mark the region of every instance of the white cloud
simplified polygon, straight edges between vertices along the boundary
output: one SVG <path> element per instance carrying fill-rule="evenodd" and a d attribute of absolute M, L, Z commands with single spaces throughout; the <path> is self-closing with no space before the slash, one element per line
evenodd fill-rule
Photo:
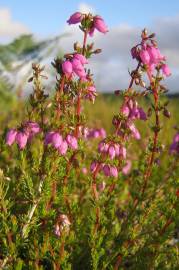
<path fill-rule="evenodd" d="M 90 61 L 91 65 L 92 73 L 95 74 L 96 83 L 100 91 L 112 91 L 119 88 L 122 89 L 126 87 L 129 79 L 128 68 L 133 69 L 137 62 L 131 58 L 130 49 L 140 40 L 141 28 L 126 24 L 121 24 L 117 26 L 112 27 L 108 33 L 104 35 L 100 33 L 96 32 L 93 38 L 89 38 L 88 42 L 95 42 L 95 48 L 102 48 L 102 53 L 93 57 Z M 150 33 L 154 31 L 161 51 L 166 57 L 169 65 L 172 71 L 172 76 L 165 81 L 171 92 L 179 90 L 179 86 L 178 82 L 179 74 L 179 16 L 175 17 L 167 18 L 159 18 L 147 26 Z M 68 31 L 71 31 L 71 36 L 63 40 L 61 44 L 64 49 L 71 51 L 74 41 L 78 41 L 82 42 L 82 34 L 75 25 L 71 28 L 68 27 Z"/>
<path fill-rule="evenodd" d="M 8 8 L 0 8 L 0 23 L 1 21 L 0 28 L 0 38 L 6 39 L 8 40 L 18 36 L 21 34 L 25 33 L 29 33 L 29 29 L 24 25 L 21 23 L 17 21 L 13 20 L 11 12 Z"/>
<path fill-rule="evenodd" d="M 81 13 L 94 13 L 95 11 L 95 9 L 91 6 L 86 3 L 80 3 L 78 9 Z"/>

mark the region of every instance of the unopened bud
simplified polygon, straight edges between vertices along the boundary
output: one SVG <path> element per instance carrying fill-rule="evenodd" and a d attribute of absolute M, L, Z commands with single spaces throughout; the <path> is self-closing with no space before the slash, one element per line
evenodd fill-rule
<path fill-rule="evenodd" d="M 172 117 L 171 116 L 171 113 L 165 108 L 164 107 L 163 114 L 164 116 L 168 118 Z"/>
<path fill-rule="evenodd" d="M 93 49 L 94 45 L 94 43 L 90 43 L 92 44 L 88 45 L 88 49 L 91 51 Z"/>
<path fill-rule="evenodd" d="M 97 49 L 92 53 L 97 54 L 98 54 L 102 52 L 102 49 Z"/>
<path fill-rule="evenodd" d="M 147 37 L 147 29 L 145 28 L 142 32 L 141 36 L 143 39 Z"/>
<path fill-rule="evenodd" d="M 155 37 L 155 33 L 153 33 L 149 35 L 149 38 L 154 38 Z"/>
<path fill-rule="evenodd" d="M 147 114 L 147 115 L 149 118 L 152 114 L 152 108 L 149 108 Z"/>
<path fill-rule="evenodd" d="M 80 44 L 77 42 L 75 42 L 74 45 L 74 50 L 77 51 L 81 49 Z"/>

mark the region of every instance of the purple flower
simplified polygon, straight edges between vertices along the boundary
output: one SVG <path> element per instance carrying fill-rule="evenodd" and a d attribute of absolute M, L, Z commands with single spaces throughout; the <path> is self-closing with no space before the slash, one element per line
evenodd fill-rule
<path fill-rule="evenodd" d="M 24 131 L 28 136 L 28 141 L 30 141 L 34 136 L 34 135 L 38 134 L 41 130 L 38 123 L 34 122 L 26 122 L 25 124 Z"/>
<path fill-rule="evenodd" d="M 71 149 L 76 150 L 78 147 L 78 143 L 76 137 L 73 136 L 69 134 L 68 136 L 67 134 L 66 140 L 70 148 L 73 148 Z"/>
<path fill-rule="evenodd" d="M 138 108 L 139 115 L 139 119 L 146 121 L 147 119 L 147 118 L 146 114 L 142 108 Z"/>
<path fill-rule="evenodd" d="M 159 49 L 157 47 L 156 50 L 158 54 L 158 59 L 161 61 L 165 61 L 166 59 L 166 57 L 162 55 Z"/>
<path fill-rule="evenodd" d="M 173 143 L 171 145 L 169 150 L 170 154 L 179 154 L 179 133 L 178 133 L 174 136 L 173 141 Z"/>
<path fill-rule="evenodd" d="M 117 166 L 110 166 L 110 175 L 114 177 L 118 177 L 118 171 L 116 167 Z"/>
<path fill-rule="evenodd" d="M 158 63 L 160 60 L 159 54 L 157 49 L 155 48 L 157 47 L 152 46 L 148 46 L 147 49 L 148 55 L 149 53 L 151 63 L 155 64 L 159 64 Z"/>
<path fill-rule="evenodd" d="M 64 141 L 66 140 L 62 141 L 61 145 L 59 146 L 58 150 L 61 155 L 65 155 L 67 151 L 68 147 L 68 145 L 66 141 Z"/>
<path fill-rule="evenodd" d="M 122 173 L 125 175 L 128 175 L 131 169 L 131 161 L 129 160 L 127 160 L 125 165 L 122 169 Z"/>
<path fill-rule="evenodd" d="M 29 133 L 35 134 L 39 133 L 41 130 L 38 123 L 34 122 L 27 122 L 26 125 L 27 130 L 31 132 Z"/>
<path fill-rule="evenodd" d="M 106 164 L 103 166 L 103 171 L 105 175 L 106 176 L 110 176 L 110 166 Z"/>
<path fill-rule="evenodd" d="M 63 72 L 67 77 L 70 76 L 71 76 L 73 70 L 72 65 L 72 63 L 68 60 L 64 61 L 62 64 L 62 68 Z"/>
<path fill-rule="evenodd" d="M 15 129 L 11 129 L 7 132 L 6 137 L 6 144 L 10 146 L 14 143 L 16 138 L 17 132 Z"/>
<path fill-rule="evenodd" d="M 105 143 L 102 141 L 101 141 L 98 146 L 98 151 L 101 152 L 101 153 L 105 151 Z"/>
<path fill-rule="evenodd" d="M 86 93 L 85 98 L 90 100 L 94 103 L 96 96 L 96 90 L 95 86 L 89 86 L 87 89 L 87 95 Z"/>
<path fill-rule="evenodd" d="M 121 146 L 120 149 L 120 155 L 125 159 L 126 159 L 127 153 L 127 151 L 125 147 L 123 146 Z"/>
<path fill-rule="evenodd" d="M 118 144 L 116 144 L 114 145 L 115 149 L 115 153 L 117 157 L 120 155 L 120 145 Z"/>
<path fill-rule="evenodd" d="M 99 16 L 95 16 L 94 19 L 94 26 L 99 32 L 104 33 L 108 32 L 108 29 L 103 19 L 101 19 L 103 18 Z"/>
<path fill-rule="evenodd" d="M 135 59 L 139 60 L 139 52 L 136 46 L 132 48 L 131 51 L 132 58 Z"/>
<path fill-rule="evenodd" d="M 16 137 L 16 141 L 20 149 L 20 150 L 24 149 L 27 143 L 28 137 L 28 136 L 25 132 L 21 132 L 21 131 L 17 133 Z"/>
<path fill-rule="evenodd" d="M 101 141 L 98 146 L 98 148 L 99 152 L 103 153 L 107 153 L 108 152 L 109 144 L 108 144 L 103 141 Z"/>
<path fill-rule="evenodd" d="M 171 72 L 168 66 L 169 65 L 163 64 L 161 68 L 164 75 L 166 76 L 170 76 L 171 74 Z"/>
<path fill-rule="evenodd" d="M 91 38 L 92 37 L 93 37 L 95 29 L 94 25 L 90 30 L 89 34 Z"/>
<path fill-rule="evenodd" d="M 80 23 L 83 18 L 83 15 L 79 12 L 75 12 L 75 13 L 71 15 L 69 19 L 68 18 L 67 22 L 69 25 L 74 24 Z"/>
<path fill-rule="evenodd" d="M 128 105 L 126 103 L 123 107 L 122 105 L 121 111 L 124 115 L 124 116 L 128 117 L 130 113 L 130 109 Z"/>
<path fill-rule="evenodd" d="M 52 143 L 52 137 L 55 132 L 53 131 L 46 133 L 45 138 L 45 143 L 44 141 L 45 145 L 47 145 Z"/>
<path fill-rule="evenodd" d="M 106 131 L 102 128 L 100 129 L 99 130 L 100 136 L 103 138 L 107 137 L 106 136 Z"/>
<path fill-rule="evenodd" d="M 81 78 L 85 78 L 86 76 L 85 70 L 83 66 L 79 60 L 77 59 L 73 59 L 72 62 L 72 66 L 73 70 L 77 76 L 81 79 Z"/>
<path fill-rule="evenodd" d="M 98 163 L 95 161 L 94 161 L 91 163 L 90 170 L 93 174 L 94 173 L 97 167 Z"/>
<path fill-rule="evenodd" d="M 94 138 L 98 138 L 100 135 L 98 130 L 93 130 L 93 136 Z"/>
<path fill-rule="evenodd" d="M 54 132 L 51 136 L 50 140 L 51 140 L 52 145 L 57 149 L 59 148 L 62 143 L 63 140 L 61 135 L 57 132 Z"/>
<path fill-rule="evenodd" d="M 147 50 L 143 49 L 145 50 L 141 50 L 140 52 L 140 56 L 141 60 L 143 63 L 144 64 L 149 64 L 151 59 L 150 60 L 150 56 Z"/>
<path fill-rule="evenodd" d="M 179 143 L 179 133 L 177 133 L 174 137 L 173 141 L 177 143 Z"/>
<path fill-rule="evenodd" d="M 109 147 L 108 152 L 111 159 L 114 159 L 115 157 L 115 153 L 116 155 L 115 151 L 115 147 L 112 145 L 110 146 Z"/>
<path fill-rule="evenodd" d="M 130 122 L 128 122 L 128 127 L 131 131 L 134 138 L 138 140 L 141 138 L 140 134 L 138 130 L 135 126 L 134 123 Z"/>
<path fill-rule="evenodd" d="M 76 59 L 80 61 L 82 65 L 87 64 L 88 64 L 88 62 L 85 56 L 81 54 L 74 54 L 74 59 Z"/>

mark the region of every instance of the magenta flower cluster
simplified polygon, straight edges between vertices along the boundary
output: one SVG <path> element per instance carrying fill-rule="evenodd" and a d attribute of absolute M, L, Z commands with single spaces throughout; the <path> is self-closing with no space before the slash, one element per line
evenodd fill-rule
<path fill-rule="evenodd" d="M 147 120 L 147 118 L 146 114 L 142 108 L 140 107 L 138 107 L 138 105 L 137 101 L 132 99 L 133 98 L 126 98 L 126 100 L 124 104 L 121 109 L 121 112 L 129 119 L 133 120 L 138 119 L 143 120 Z"/>
<path fill-rule="evenodd" d="M 102 154 L 106 154 L 112 161 L 115 158 L 123 157 L 121 158 L 126 159 L 126 148 L 118 143 L 110 142 L 105 142 L 105 140 L 103 141 L 101 141 L 98 146 L 98 151 Z"/>
<path fill-rule="evenodd" d="M 125 124 L 125 128 L 129 129 L 131 133 L 131 134 L 134 138 L 138 140 L 141 138 L 140 134 L 133 121 L 134 120 L 139 119 L 144 121 L 148 119 L 147 118 L 146 114 L 142 108 L 140 107 L 138 107 L 138 105 L 137 101 L 131 98 L 126 98 L 124 103 L 121 108 L 121 113 L 127 118 Z M 123 132 L 120 130 L 119 129 L 118 135 L 124 136 Z M 127 140 L 127 137 L 126 138 Z"/>
<path fill-rule="evenodd" d="M 97 15 L 93 17 L 91 16 L 89 16 L 89 17 L 91 21 L 91 26 L 89 30 L 89 34 L 92 36 L 95 30 L 100 31 L 98 32 L 104 33 L 108 32 L 108 29 L 102 17 Z M 71 15 L 69 19 L 68 18 L 67 23 L 71 25 L 71 24 L 75 24 L 83 22 L 82 21 L 85 17 L 85 15 L 80 12 L 75 12 L 75 13 Z"/>
<path fill-rule="evenodd" d="M 93 161 L 91 164 L 90 169 L 92 173 L 96 173 L 95 172 L 97 169 L 99 173 L 100 172 L 102 171 L 103 172 L 105 176 L 109 177 L 113 177 L 117 178 L 118 176 L 118 170 L 116 166 L 108 164 L 102 163 L 96 162 L 98 161 Z"/>
<path fill-rule="evenodd" d="M 86 78 L 86 74 L 84 66 L 84 64 L 87 64 L 88 62 L 86 58 L 81 54 L 74 54 L 72 58 L 70 59 L 65 60 L 62 64 L 62 70 L 64 74 L 65 74 L 67 78 L 72 77 L 74 74 L 78 76 L 80 79 L 85 80 Z"/>
<path fill-rule="evenodd" d="M 20 149 L 20 150 L 24 149 L 27 143 L 27 142 L 31 141 L 34 136 L 34 135 L 38 134 L 41 130 L 38 124 L 39 123 L 33 122 L 26 122 L 21 130 L 11 129 L 7 132 L 6 137 L 6 144 L 10 146 L 14 143 L 16 142 Z"/>
<path fill-rule="evenodd" d="M 45 145 L 50 145 L 54 147 L 54 148 L 58 150 L 58 151 L 61 155 L 65 155 L 68 149 L 68 147 L 72 149 L 72 150 L 76 150 L 78 147 L 78 143 L 76 137 L 70 134 L 67 135 L 65 139 L 64 140 L 62 136 L 59 132 L 51 131 L 47 133 L 46 132 L 45 139 Z"/>
<path fill-rule="evenodd" d="M 165 59 L 166 60 L 165 56 L 162 55 L 158 47 L 156 47 L 156 45 L 148 43 L 147 44 L 145 40 L 143 40 L 141 44 L 140 43 L 141 47 L 138 51 L 137 47 L 138 48 L 137 46 L 132 48 L 131 53 L 133 58 L 136 58 L 137 60 L 141 60 L 143 64 L 147 66 L 150 73 L 153 73 L 156 66 L 161 65 L 161 68 L 163 75 L 168 76 L 172 75 L 171 74 L 171 72 L 167 64 L 164 63 Z"/>

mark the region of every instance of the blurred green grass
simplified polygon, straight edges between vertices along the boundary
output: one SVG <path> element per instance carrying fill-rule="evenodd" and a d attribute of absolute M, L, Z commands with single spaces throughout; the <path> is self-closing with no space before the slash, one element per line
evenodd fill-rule
<path fill-rule="evenodd" d="M 112 120 L 113 116 L 119 112 L 119 109 L 122 102 L 122 98 L 113 94 L 100 94 L 96 99 L 95 104 L 87 103 L 85 106 L 85 112 L 90 123 L 92 125 L 94 124 L 98 126 L 99 125 L 105 128 L 107 132 L 112 132 Z M 162 128 L 161 131 L 160 136 L 167 144 L 175 132 L 173 127 L 179 124 L 179 115 L 178 111 L 179 105 L 179 97 L 164 97 L 161 102 L 163 103 L 167 100 L 169 100 L 168 110 L 170 111 L 171 115 L 170 119 L 166 118 L 161 111 L 161 124 Z M 149 124 L 154 123 L 154 114 L 147 122 L 143 121 L 136 121 L 137 125 L 140 130 L 143 137 L 147 137 L 150 131 Z M 144 98 L 139 98 L 138 101 L 139 105 L 143 107 L 146 113 L 151 104 L 151 100 Z"/>
<path fill-rule="evenodd" d="M 84 112 L 86 116 L 87 122 L 88 127 L 103 127 L 109 135 L 113 130 L 112 122 L 113 116 L 119 112 L 119 109 L 122 102 L 122 98 L 113 94 L 99 94 L 94 104 L 84 101 L 83 106 Z M 21 119 L 23 119 L 25 115 L 25 104 L 27 101 L 18 98 L 15 93 L 10 90 L 10 86 L 6 82 L 1 80 L 0 83 L 0 117 L 1 127 L 0 129 L 2 134 L 3 129 L 7 127 L 11 127 L 16 125 L 20 123 Z M 163 143 L 167 145 L 171 143 L 172 138 L 176 131 L 173 126 L 179 126 L 179 115 L 178 111 L 179 105 L 179 97 L 163 97 L 160 103 L 164 103 L 167 100 L 169 100 L 168 110 L 172 113 L 170 119 L 166 118 L 161 111 L 161 124 L 162 128 L 160 133 L 160 137 Z M 150 127 L 154 122 L 154 114 L 146 122 L 138 120 L 135 122 L 141 133 L 142 138 L 144 143 L 148 138 L 151 133 Z M 151 100 L 148 98 L 138 98 L 139 106 L 142 106 L 146 112 L 151 105 Z M 141 141 L 136 144 L 140 145 Z"/>

